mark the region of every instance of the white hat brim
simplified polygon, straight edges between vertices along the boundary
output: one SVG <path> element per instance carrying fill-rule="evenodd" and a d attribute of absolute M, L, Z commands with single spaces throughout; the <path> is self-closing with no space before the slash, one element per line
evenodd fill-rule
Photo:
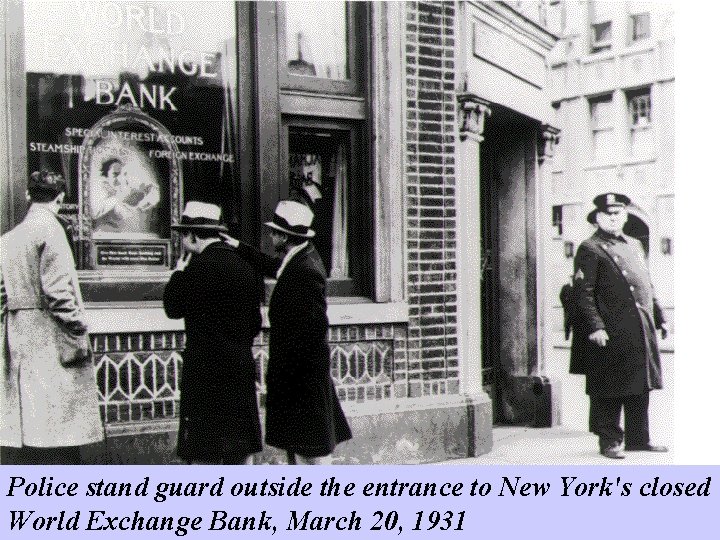
<path fill-rule="evenodd" d="M 315 235 L 315 231 L 311 229 L 308 229 L 308 232 L 305 234 L 298 233 L 284 228 L 280 226 L 275 223 L 270 221 L 263 223 L 267 226 L 287 234 L 294 236 L 305 238 L 313 238 Z"/>

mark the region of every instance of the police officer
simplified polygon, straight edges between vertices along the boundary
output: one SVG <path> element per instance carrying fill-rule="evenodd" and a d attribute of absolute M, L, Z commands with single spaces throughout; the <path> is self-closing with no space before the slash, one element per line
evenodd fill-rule
<path fill-rule="evenodd" d="M 643 248 L 639 240 L 624 235 L 622 231 L 628 217 L 627 208 L 631 201 L 624 194 L 606 193 L 593 199 L 595 206 L 586 219 L 598 227 L 596 232 L 579 246 L 574 266 L 575 315 L 570 372 L 586 374 L 586 391 L 590 399 L 590 431 L 598 435 L 601 455 L 613 459 L 625 458 L 621 444 L 625 438 L 625 451 L 668 452 L 668 447 L 650 444 L 648 411 L 650 390 L 663 388 L 656 329 L 660 329 L 663 340 L 668 333 L 662 311 L 655 297 Z M 620 413 L 624 408 L 625 432 L 620 428 Z"/>

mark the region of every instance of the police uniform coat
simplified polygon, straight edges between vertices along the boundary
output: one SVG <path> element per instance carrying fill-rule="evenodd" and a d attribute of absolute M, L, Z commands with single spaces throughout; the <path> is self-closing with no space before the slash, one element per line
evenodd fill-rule
<path fill-rule="evenodd" d="M 0 328 L 2 344 L 0 411 L 0 444 L 15 447 L 27 446 L 46 447 L 77 446 L 102 441 L 104 435 L 100 416 L 97 387 L 93 363 L 86 361 L 70 365 L 64 364 L 88 341 L 86 320 L 73 258 L 65 233 L 56 216 L 47 208 L 32 204 L 23 222 L 0 238 L 0 264 L 2 268 L 2 324 Z"/>
<path fill-rule="evenodd" d="M 307 457 L 317 457 L 329 455 L 339 443 L 351 438 L 351 431 L 343 412 L 331 376 L 330 350 L 327 337 L 329 325 L 326 310 L 326 271 L 318 254 L 311 242 L 292 257 L 278 279 L 270 299 L 269 310 L 270 331 L 269 358 L 266 380 L 267 385 L 265 439 L 267 444 Z"/>
<path fill-rule="evenodd" d="M 600 230 L 580 245 L 575 260 L 574 288 L 576 305 L 570 368 L 571 373 L 586 374 L 586 392 L 591 395 L 610 397 L 641 394 L 653 389 L 662 389 L 662 377 L 656 331 L 664 321 L 662 311 L 654 295 L 647 263 L 641 243 L 637 239 L 622 235 L 617 237 Z M 610 338 L 603 348 L 588 340 L 588 335 L 603 328 Z"/>
<path fill-rule="evenodd" d="M 262 447 L 256 388 L 256 369 L 252 351 L 253 340 L 261 328 L 260 304 L 263 292 L 261 275 L 231 247 L 221 241 L 208 245 L 200 254 L 194 254 L 183 271 L 174 271 L 165 289 L 163 301 L 166 314 L 171 318 L 184 318 L 186 338 L 180 387 L 180 418 L 177 447 L 177 456 L 188 461 L 215 461 L 228 451 L 249 454 L 260 451 Z"/>

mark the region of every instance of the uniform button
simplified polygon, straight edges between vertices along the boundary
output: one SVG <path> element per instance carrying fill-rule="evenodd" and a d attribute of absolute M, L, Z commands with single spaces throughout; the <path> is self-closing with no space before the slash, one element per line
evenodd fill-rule
<path fill-rule="evenodd" d="M 628 274 L 627 270 L 622 270 L 622 275 L 626 276 Z"/>
<path fill-rule="evenodd" d="M 636 305 L 639 309 L 641 306 L 642 305 L 638 302 L 636 302 Z"/>
<path fill-rule="evenodd" d="M 619 259 L 619 257 L 618 256 L 614 256 L 613 259 L 616 263 Z"/>
<path fill-rule="evenodd" d="M 603 244 L 603 248 L 606 249 L 608 249 L 609 246 L 607 244 Z"/>
<path fill-rule="evenodd" d="M 633 292 L 635 290 L 634 286 L 631 286 L 629 287 L 631 292 Z"/>

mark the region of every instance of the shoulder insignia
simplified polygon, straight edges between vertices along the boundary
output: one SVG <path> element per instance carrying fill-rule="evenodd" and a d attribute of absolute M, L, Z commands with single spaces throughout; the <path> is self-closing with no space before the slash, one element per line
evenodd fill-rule
<path fill-rule="evenodd" d="M 578 270 L 575 275 L 574 278 L 576 281 L 580 281 L 584 279 L 584 274 L 582 271 L 582 269 L 578 269 Z"/>

